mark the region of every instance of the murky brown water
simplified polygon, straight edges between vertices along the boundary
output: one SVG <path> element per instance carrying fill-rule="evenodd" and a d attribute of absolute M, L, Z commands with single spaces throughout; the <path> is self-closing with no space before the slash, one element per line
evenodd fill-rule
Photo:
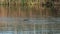
<path fill-rule="evenodd" d="M 11 4 L 11 5 L 6 4 L 8 5 L 0 5 L 0 34 L 60 34 L 59 30 L 60 32 L 60 18 L 55 18 L 50 16 L 53 14 L 50 13 L 50 9 L 46 8 L 45 9 L 38 4 L 34 6 L 33 7 L 29 5 L 29 7 L 26 3 L 25 6 L 17 4 L 16 6 L 12 1 Z M 49 17 L 47 18 L 39 18 L 41 17 Z M 32 5 L 32 4 L 31 3 L 31 5 Z M 13 18 L 12 19 L 12 17 L 13 17 Z M 17 18 L 14 18 L 15 17 Z M 22 18 L 21 19 L 21 17 L 22 17 Z M 37 19 L 34 19 L 35 18 Z"/>

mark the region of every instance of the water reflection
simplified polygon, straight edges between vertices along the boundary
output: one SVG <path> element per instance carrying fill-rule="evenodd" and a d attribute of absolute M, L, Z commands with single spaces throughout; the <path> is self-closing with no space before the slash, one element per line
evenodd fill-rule
<path fill-rule="evenodd" d="M 13 4 L 9 5 L 11 4 L 7 5 L 0 5 L 1 9 L 1 11 L 4 16 L 13 17 L 37 17 L 35 18 L 40 17 L 41 13 L 40 15 L 40 8 L 32 7 L 28 7 L 27 5 L 23 5 L 22 7 L 22 3 L 20 6 L 20 4 L 14 5 L 16 4 L 11 5 Z M 37 11 L 38 11 L 38 12 L 37 13 Z M 5 14 L 3 14 L 3 13 L 4 13 Z"/>
<path fill-rule="evenodd" d="M 54 34 L 58 34 L 54 32 L 59 28 L 60 29 L 60 27 L 59 26 L 60 26 L 59 22 L 60 22 L 60 18 L 48 17 L 48 18 L 38 18 L 38 19 L 35 19 L 30 17 L 36 17 L 37 18 L 37 17 L 40 17 L 40 12 L 39 12 L 40 10 L 39 9 L 38 10 L 37 9 L 35 10 L 35 8 L 32 7 L 32 8 L 21 6 L 20 5 L 10 5 L 8 6 L 8 5 L 2 5 L 0 6 L 1 7 L 0 10 L 1 10 L 1 15 L 3 18 L 0 18 L 1 21 L 6 23 L 5 26 L 2 27 L 0 27 L 1 30 L 2 30 L 0 34 L 53 34 L 54 33 Z M 21 18 L 21 15 L 22 17 L 26 17 L 26 18 Z M 16 17 L 16 18 L 12 18 L 12 17 Z M 28 19 L 27 21 L 26 19 Z M 57 25 L 59 25 L 58 27 Z M 7 17 L 7 18 L 4 18 Z M 32 10 L 32 9 L 34 9 Z M 20 17 L 18 18 L 18 17 Z M 35 12 L 34 12 L 35 11 Z M 38 12 L 37 11 L 38 11 Z M 28 17 L 28 18 L 27 17 Z M 6 22 L 7 22 L 7 23 Z M 57 24 L 58 23 L 58 24 Z M 55 24 L 55 25 L 54 24 Z M 57 25 L 56 25 L 57 24 Z M 45 27 L 44 27 L 45 26 Z M 56 28 L 56 29 L 55 29 Z"/>

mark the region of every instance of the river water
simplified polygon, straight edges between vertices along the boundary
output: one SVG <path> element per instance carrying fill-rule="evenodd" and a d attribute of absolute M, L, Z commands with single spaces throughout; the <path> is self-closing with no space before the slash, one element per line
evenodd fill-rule
<path fill-rule="evenodd" d="M 51 17 L 50 15 L 49 17 L 45 18 L 42 17 L 41 18 L 37 18 L 40 17 L 39 14 L 36 15 L 36 12 L 33 15 L 35 14 L 35 17 L 33 19 L 31 15 L 29 15 L 29 12 L 24 12 L 25 10 L 28 10 L 24 8 L 24 11 L 22 11 L 21 7 L 18 6 L 8 6 L 8 5 L 5 6 L 5 5 L 4 6 L 1 5 L 0 7 L 0 23 L 4 23 L 6 25 L 2 27 L 0 27 L 1 29 L 0 29 L 0 34 L 60 34 L 60 18 L 59 17 Z M 44 28 L 44 26 L 43 26 L 45 23 L 47 26 L 51 28 Z M 39 26 L 36 27 L 36 24 L 38 24 Z M 41 26 L 41 28 L 38 28 L 39 27 Z M 37 30 L 35 28 L 38 28 Z M 18 12 L 21 11 L 20 13 Z M 36 17 L 37 15 L 38 17 Z M 16 26 L 15 24 L 17 24 Z M 50 24 L 50 26 L 48 26 Z M 29 27 L 28 25 L 30 25 Z M 59 25 L 58 27 L 57 25 Z M 56 28 L 54 28 L 56 26 Z M 24 25 L 24 24 L 26 24 Z M 58 24 L 56 25 L 56 24 Z M 25 26 L 25 25 L 27 25 Z M 51 26 L 51 25 L 53 25 Z M 21 13 L 21 14 L 20 14 Z M 26 14 L 27 13 L 27 14 Z M 35 17 L 36 17 L 36 18 Z M 32 25 L 31 24 L 32 24 Z M 55 24 L 55 25 L 54 24 Z M 21 26 L 20 26 L 21 25 Z M 31 28 L 32 27 L 32 28 Z M 59 29 L 59 30 L 58 30 Z"/>

